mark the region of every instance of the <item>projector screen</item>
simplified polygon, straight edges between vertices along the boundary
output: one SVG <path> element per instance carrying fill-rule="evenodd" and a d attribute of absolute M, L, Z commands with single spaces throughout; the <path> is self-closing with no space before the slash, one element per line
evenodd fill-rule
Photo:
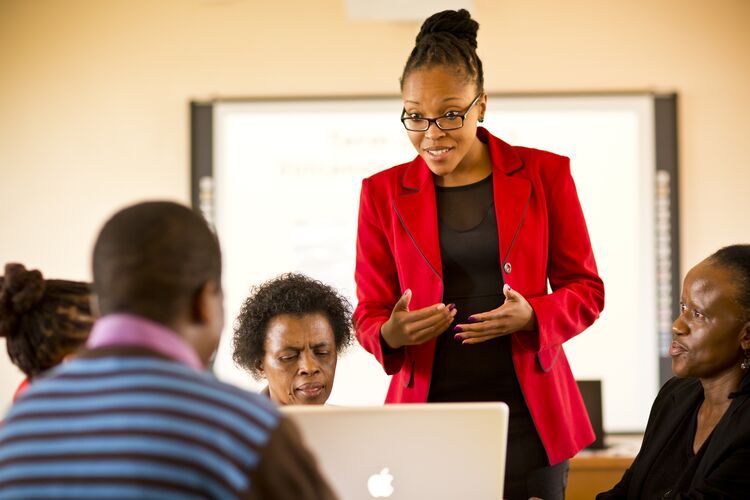
<path fill-rule="evenodd" d="M 265 385 L 234 366 L 231 357 L 231 330 L 240 306 L 252 286 L 284 272 L 299 271 L 336 287 L 356 305 L 354 274 L 356 230 L 361 179 L 414 158 L 416 154 L 398 118 L 403 102 L 395 98 L 238 100 L 193 103 L 193 172 L 194 202 L 215 227 L 223 248 L 226 327 L 213 369 L 220 378 L 255 391 Z M 659 368 L 666 356 L 671 319 L 676 307 L 676 164 L 672 151 L 659 153 L 658 148 L 674 148 L 674 97 L 648 94 L 489 96 L 484 127 L 508 143 L 548 150 L 569 157 L 606 294 L 606 305 L 599 321 L 564 346 L 576 379 L 602 380 L 604 427 L 609 432 L 642 431 L 661 381 L 669 374 Z M 389 379 L 371 355 L 356 344 L 339 359 L 331 405 L 382 404 Z"/>

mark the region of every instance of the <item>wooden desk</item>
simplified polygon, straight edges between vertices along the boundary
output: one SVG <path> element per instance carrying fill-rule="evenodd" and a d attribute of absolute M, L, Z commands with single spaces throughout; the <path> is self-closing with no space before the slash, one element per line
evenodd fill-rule
<path fill-rule="evenodd" d="M 632 462 L 639 449 L 642 439 L 641 435 L 623 436 L 613 435 L 605 437 L 605 445 L 608 447 L 603 450 L 584 450 L 570 460 L 570 468 L 566 496 L 566 500 L 589 500 L 594 499 L 597 493 L 608 490 L 615 485 Z"/>

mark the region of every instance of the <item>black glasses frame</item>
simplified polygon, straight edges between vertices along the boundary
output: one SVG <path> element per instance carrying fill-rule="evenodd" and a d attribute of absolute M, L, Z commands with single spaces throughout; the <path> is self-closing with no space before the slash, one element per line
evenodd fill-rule
<path fill-rule="evenodd" d="M 475 98 L 463 114 L 447 116 L 447 114 L 436 118 L 412 118 L 408 116 L 404 116 L 406 112 L 405 108 L 402 108 L 401 121 L 406 130 L 417 132 L 426 132 L 433 122 L 440 130 L 446 131 L 455 130 L 462 128 L 466 117 L 474 106 L 476 105 L 483 93 L 481 91 Z M 450 119 L 460 118 L 460 124 L 456 126 L 445 127 L 441 126 L 440 121 L 447 118 Z M 407 120 L 418 121 L 424 121 L 428 124 L 423 128 L 410 128 L 407 125 Z"/>

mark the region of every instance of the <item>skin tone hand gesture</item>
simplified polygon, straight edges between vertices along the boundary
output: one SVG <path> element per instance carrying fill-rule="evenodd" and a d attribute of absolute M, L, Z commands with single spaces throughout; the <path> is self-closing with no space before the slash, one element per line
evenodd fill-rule
<path fill-rule="evenodd" d="M 501 306 L 491 311 L 472 315 L 468 319 L 469 323 L 457 325 L 454 329 L 456 340 L 462 340 L 462 344 L 474 344 L 523 330 L 532 330 L 536 328 L 536 317 L 530 304 L 521 294 L 512 289 L 509 285 L 505 284 L 503 290 L 505 301 Z"/>
<path fill-rule="evenodd" d="M 381 333 L 388 346 L 395 349 L 407 345 L 421 344 L 433 338 L 438 336 L 450 326 L 457 311 L 452 303 L 447 305 L 440 303 L 410 312 L 409 305 L 412 295 L 411 290 L 407 289 L 395 305 L 389 320 L 384 323 L 381 328 Z"/>

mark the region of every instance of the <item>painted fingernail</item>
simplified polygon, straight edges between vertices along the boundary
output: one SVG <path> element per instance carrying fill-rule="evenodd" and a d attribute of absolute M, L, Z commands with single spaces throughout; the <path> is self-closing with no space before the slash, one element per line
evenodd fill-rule
<path fill-rule="evenodd" d="M 469 316 L 467 319 L 468 322 L 473 323 L 477 322 L 478 320 L 473 316 Z"/>
<path fill-rule="evenodd" d="M 455 308 L 455 304 L 453 303 L 451 303 L 448 305 L 448 309 L 451 311 L 453 311 Z"/>
<path fill-rule="evenodd" d="M 463 332 L 463 329 L 459 326 L 455 326 L 453 330 L 455 332 Z"/>
<path fill-rule="evenodd" d="M 454 336 L 454 339 L 459 342 L 463 342 L 464 338 L 459 334 L 458 334 Z"/>

